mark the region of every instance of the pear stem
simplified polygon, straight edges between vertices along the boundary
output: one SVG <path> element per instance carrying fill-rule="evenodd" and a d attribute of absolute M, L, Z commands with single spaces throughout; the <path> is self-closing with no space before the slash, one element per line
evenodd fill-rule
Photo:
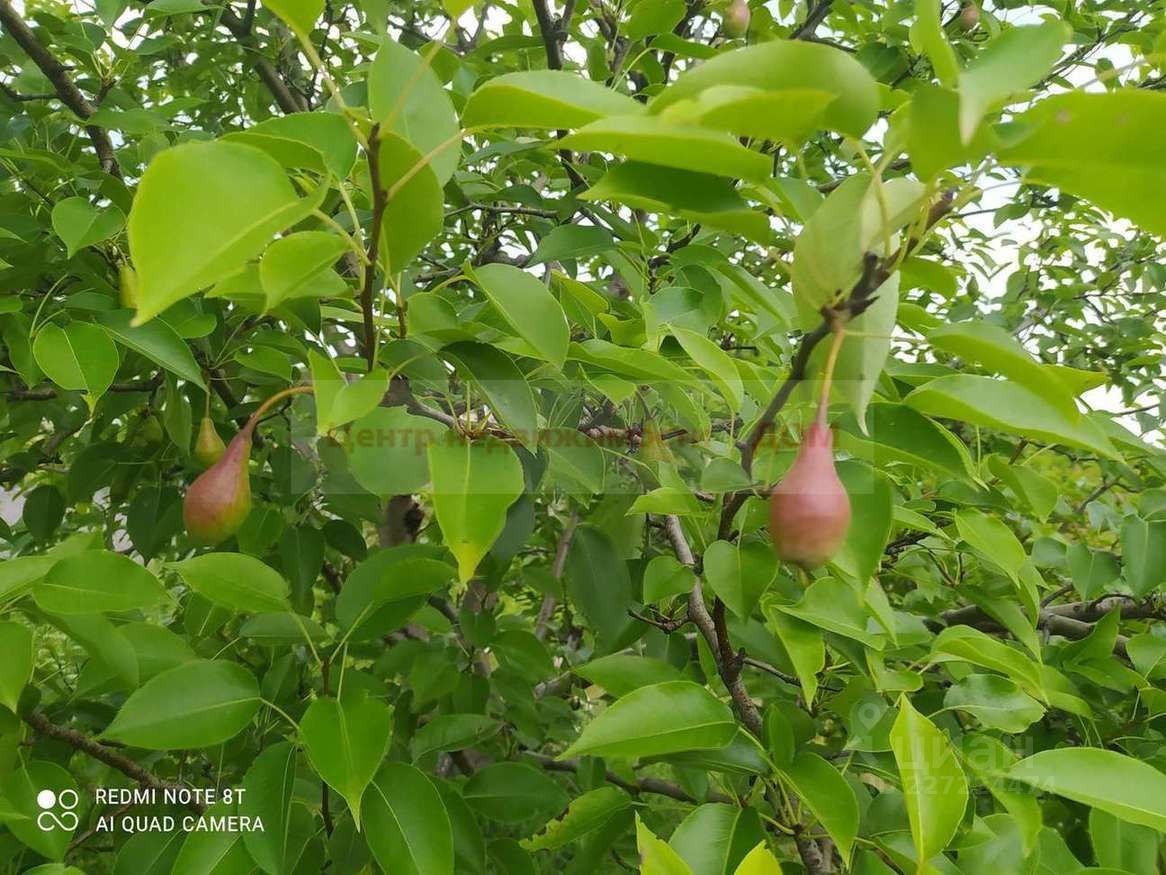
<path fill-rule="evenodd" d="M 301 386 L 294 386 L 276 393 L 262 403 L 258 409 L 252 414 L 247 423 L 247 427 L 253 428 L 263 414 L 276 404 L 285 398 L 293 395 L 310 393 L 314 393 L 314 387 L 309 385 L 303 385 Z"/>
<path fill-rule="evenodd" d="M 847 332 L 842 324 L 836 324 L 833 329 L 833 340 L 827 356 L 823 372 L 823 380 L 817 416 L 818 422 L 824 426 L 833 376 L 841 346 Z"/>

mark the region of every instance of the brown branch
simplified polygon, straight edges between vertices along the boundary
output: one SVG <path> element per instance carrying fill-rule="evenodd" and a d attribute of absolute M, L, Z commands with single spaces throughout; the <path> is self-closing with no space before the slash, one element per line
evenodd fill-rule
<path fill-rule="evenodd" d="M 648 793 L 665 796 L 680 801 L 694 804 L 703 801 L 736 804 L 736 800 L 715 791 L 710 791 L 706 800 L 699 800 L 693 797 L 678 785 L 652 777 L 641 778 L 634 781 L 628 781 L 609 769 L 604 776 L 608 782 L 623 789 L 633 795 Z M 524 751 L 524 755 L 548 771 L 565 772 L 575 772 L 581 767 L 578 760 L 558 760 L 539 753 Z"/>
<path fill-rule="evenodd" d="M 21 715 L 22 719 L 40 734 L 63 742 L 97 760 L 121 772 L 143 786 L 156 790 L 181 789 L 178 785 L 167 783 L 134 761 L 78 731 L 59 726 L 48 719 L 43 713 L 34 711 Z M 200 815 L 204 809 L 202 805 L 192 801 L 186 806 Z"/>
<path fill-rule="evenodd" d="M 819 0 L 816 6 L 810 9 L 804 22 L 791 33 L 789 38 L 801 40 L 812 40 L 815 32 L 830 12 L 832 0 Z"/>
<path fill-rule="evenodd" d="M 251 26 L 252 11 L 250 7 L 246 18 L 240 19 L 229 7 L 223 6 L 219 12 L 219 20 L 235 38 L 247 56 L 251 57 L 252 65 L 282 111 L 289 114 L 309 110 L 306 104 L 288 85 L 286 81 L 266 57 L 262 55 L 257 48 Z"/>
<path fill-rule="evenodd" d="M 563 66 L 562 48 L 559 41 L 559 34 L 558 29 L 550 14 L 546 0 L 532 0 L 540 33 L 544 46 L 548 68 L 556 70 L 561 70 Z"/>
<path fill-rule="evenodd" d="M 578 516 L 573 511 L 565 526 L 557 544 L 555 556 L 552 565 L 552 577 L 556 583 L 560 582 L 564 576 L 566 560 L 571 546 L 578 523 Z M 550 620 L 552 616 L 556 602 L 554 594 L 549 594 L 544 597 L 536 621 L 535 635 L 540 640 L 544 640 L 548 632 Z"/>
<path fill-rule="evenodd" d="M 374 291 L 380 242 L 380 234 L 388 199 L 388 193 L 381 181 L 379 159 L 379 125 L 374 124 L 369 133 L 367 155 L 373 210 L 363 286 L 360 297 L 363 323 L 363 338 L 364 354 L 369 372 L 374 368 L 376 357 L 376 327 L 373 309 Z"/>
<path fill-rule="evenodd" d="M 18 102 L 24 102 L 44 100 L 48 100 L 57 97 L 55 92 L 27 94 L 19 93 L 4 83 L 0 83 L 0 93 L 2 93 L 9 99 Z"/>
<path fill-rule="evenodd" d="M 0 20 L 6 30 L 48 79 L 62 103 L 84 122 L 94 114 L 95 108 L 74 84 L 65 67 L 39 40 L 8 0 L 0 0 Z M 108 132 L 96 125 L 86 125 L 85 129 L 97 155 L 101 169 L 113 176 L 121 178 L 121 173 Z"/>

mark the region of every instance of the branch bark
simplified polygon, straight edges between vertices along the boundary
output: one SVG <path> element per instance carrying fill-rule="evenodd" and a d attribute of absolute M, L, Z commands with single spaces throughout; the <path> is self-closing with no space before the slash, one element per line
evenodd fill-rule
<path fill-rule="evenodd" d="M 94 107 L 74 84 L 65 67 L 40 41 L 11 4 L 10 0 L 0 0 L 0 20 L 6 30 L 48 79 L 61 102 L 84 122 L 89 120 L 95 111 Z M 97 155 L 101 168 L 112 176 L 121 178 L 121 170 L 116 158 L 112 143 L 105 129 L 96 125 L 86 124 L 85 129 Z"/>
<path fill-rule="evenodd" d="M 373 307 L 374 291 L 382 225 L 388 201 L 388 192 L 381 183 L 379 160 L 379 125 L 374 124 L 369 132 L 367 157 L 373 210 L 363 285 L 360 298 L 362 311 L 364 353 L 368 370 L 372 371 L 376 360 L 376 328 Z"/>
<path fill-rule="evenodd" d="M 143 786 L 157 790 L 180 789 L 178 785 L 167 783 L 148 770 L 123 755 L 80 732 L 57 725 L 40 712 L 33 711 L 21 716 L 26 723 L 40 734 L 63 742 L 97 760 L 121 772 Z M 200 815 L 204 809 L 198 802 L 191 802 L 186 806 Z"/>
<path fill-rule="evenodd" d="M 252 9 L 249 8 L 247 19 L 241 19 L 229 7 L 223 7 L 220 12 L 220 21 L 236 39 L 246 55 L 251 56 L 252 63 L 261 80 L 271 93 L 281 110 L 288 114 L 309 110 L 307 105 L 288 85 L 282 76 L 268 60 L 260 54 L 255 42 L 252 30 Z"/>

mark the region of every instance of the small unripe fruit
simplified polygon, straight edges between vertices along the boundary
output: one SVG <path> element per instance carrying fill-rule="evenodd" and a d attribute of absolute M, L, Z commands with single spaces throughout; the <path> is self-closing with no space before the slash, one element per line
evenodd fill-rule
<path fill-rule="evenodd" d="M 780 559 L 798 564 L 808 569 L 819 566 L 833 557 L 846 539 L 851 517 L 849 497 L 835 470 L 832 446 L 832 434 L 826 422 L 826 407 L 822 405 L 814 422 L 805 433 L 796 459 L 781 481 L 772 489 L 769 501 L 769 527 L 774 548 Z"/>
<path fill-rule="evenodd" d="M 204 468 L 208 468 L 216 463 L 224 454 L 226 446 L 216 429 L 212 419 L 208 416 L 204 416 L 201 421 L 193 452 L 194 459 Z"/>
<path fill-rule="evenodd" d="M 977 26 L 980 16 L 980 8 L 973 2 L 969 2 L 961 9 L 958 19 L 958 24 L 961 30 L 965 32 L 969 32 Z"/>
<path fill-rule="evenodd" d="M 730 4 L 724 18 L 724 27 L 727 34 L 733 38 L 742 38 L 747 35 L 751 19 L 751 12 L 747 0 L 731 0 Z"/>
<path fill-rule="evenodd" d="M 254 420 L 237 433 L 218 460 L 195 480 L 188 491 L 183 504 L 183 517 L 185 526 L 192 540 L 200 544 L 215 545 L 236 534 L 251 511 L 252 504 L 248 467 Z"/>

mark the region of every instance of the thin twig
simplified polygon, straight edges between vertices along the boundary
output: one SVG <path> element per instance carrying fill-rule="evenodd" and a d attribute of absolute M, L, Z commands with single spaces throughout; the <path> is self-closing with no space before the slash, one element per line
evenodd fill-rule
<path fill-rule="evenodd" d="M 92 117 L 96 109 L 74 84 L 65 67 L 40 41 L 8 0 L 0 0 L 0 20 L 6 30 L 47 78 L 64 105 L 74 113 L 84 122 Z M 101 168 L 112 176 L 121 178 L 121 172 L 110 137 L 104 127 L 88 124 L 85 129 L 97 155 Z"/>

